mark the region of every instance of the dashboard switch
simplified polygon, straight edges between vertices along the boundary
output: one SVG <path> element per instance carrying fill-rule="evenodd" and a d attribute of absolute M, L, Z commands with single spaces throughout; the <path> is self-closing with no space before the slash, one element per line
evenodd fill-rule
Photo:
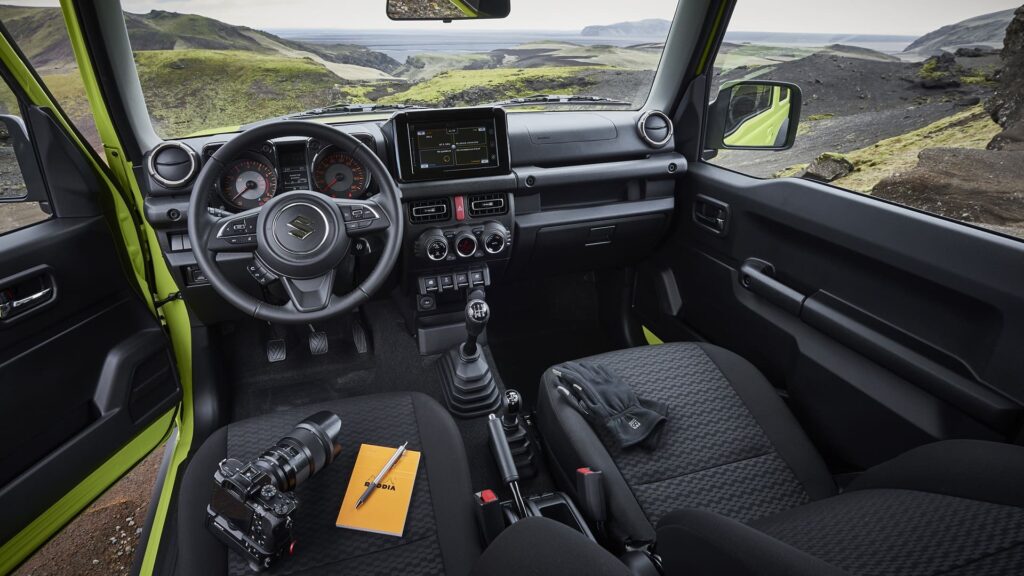
<path fill-rule="evenodd" d="M 457 221 L 464 221 L 466 216 L 465 209 L 465 197 L 460 195 L 454 197 L 455 213 L 455 217 Z"/>

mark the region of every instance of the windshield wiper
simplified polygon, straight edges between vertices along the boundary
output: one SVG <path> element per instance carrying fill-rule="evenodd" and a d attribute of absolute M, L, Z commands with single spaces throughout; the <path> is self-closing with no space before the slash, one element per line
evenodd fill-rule
<path fill-rule="evenodd" d="M 601 96 L 583 95 L 567 95 L 545 94 L 539 94 L 522 97 L 509 99 L 488 104 L 490 106 L 517 106 L 593 104 L 621 106 L 633 106 L 633 103 L 621 100 Z"/>
<path fill-rule="evenodd" d="M 409 109 L 420 109 L 425 108 L 424 106 L 405 104 L 374 104 L 370 103 L 358 104 L 341 103 L 322 107 L 315 108 L 294 114 L 289 116 L 290 118 L 342 114 L 350 114 Z"/>

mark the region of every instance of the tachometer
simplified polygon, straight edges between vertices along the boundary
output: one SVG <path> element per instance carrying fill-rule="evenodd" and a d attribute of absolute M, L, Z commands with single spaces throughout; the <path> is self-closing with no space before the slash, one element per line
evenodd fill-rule
<path fill-rule="evenodd" d="M 233 207 L 244 210 L 261 206 L 272 198 L 277 190 L 278 180 L 276 171 L 269 163 L 251 158 L 241 158 L 230 163 L 224 171 L 221 184 L 221 193 L 225 201 Z"/>
<path fill-rule="evenodd" d="M 364 198 L 369 182 L 369 176 L 364 166 L 357 160 L 351 156 L 333 147 L 329 146 L 318 152 L 313 162 L 313 176 L 315 189 L 332 197 L 351 198 Z"/>

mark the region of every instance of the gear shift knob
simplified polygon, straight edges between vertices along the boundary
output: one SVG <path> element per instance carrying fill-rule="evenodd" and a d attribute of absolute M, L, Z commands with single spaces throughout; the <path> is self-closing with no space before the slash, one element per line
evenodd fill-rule
<path fill-rule="evenodd" d="M 514 389 L 506 389 L 504 396 L 504 413 L 502 417 L 503 425 L 510 428 L 518 426 L 518 414 L 522 406 L 522 398 L 518 391 Z"/>
<path fill-rule="evenodd" d="M 485 301 L 481 299 L 473 299 L 468 302 L 465 312 L 466 329 L 468 336 L 464 346 L 464 353 L 470 356 L 476 354 L 477 350 L 477 340 L 486 327 L 490 314 L 489 307 Z"/>

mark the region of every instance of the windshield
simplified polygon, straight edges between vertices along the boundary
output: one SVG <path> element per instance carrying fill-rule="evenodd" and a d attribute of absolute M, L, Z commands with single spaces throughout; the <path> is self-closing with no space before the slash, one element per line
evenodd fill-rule
<path fill-rule="evenodd" d="M 511 103 L 515 106 L 543 106 L 547 110 L 613 107 L 620 109 L 640 108 L 648 97 L 675 8 L 675 0 L 638 0 L 598 3 L 587 0 L 513 0 L 511 15 L 506 19 L 441 22 L 388 20 L 383 2 L 368 3 L 357 9 L 349 2 L 295 0 L 288 2 L 256 1 L 245 4 L 204 0 L 125 1 L 123 5 L 136 65 L 153 124 L 162 138 L 175 138 L 206 131 L 227 130 L 259 120 L 309 111 L 325 115 L 389 110 L 393 105 L 439 107 L 475 106 L 537 95 L 585 97 Z M 430 0 L 443 6 L 451 0 Z"/>

